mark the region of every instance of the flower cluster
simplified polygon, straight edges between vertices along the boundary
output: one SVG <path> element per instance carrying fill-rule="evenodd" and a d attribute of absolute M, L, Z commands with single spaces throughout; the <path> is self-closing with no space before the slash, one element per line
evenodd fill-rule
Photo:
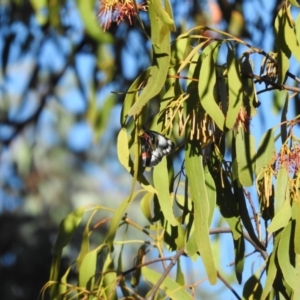
<path fill-rule="evenodd" d="M 279 166 L 284 166 L 288 171 L 290 174 L 294 174 L 299 170 L 300 166 L 300 144 L 296 143 L 294 143 L 293 148 L 290 148 L 286 145 L 283 146 L 281 150 L 276 156 L 276 160 L 275 169 L 277 170 L 281 167 Z"/>
<path fill-rule="evenodd" d="M 130 0 L 100 0 L 100 7 L 98 15 L 100 17 L 100 21 L 104 31 L 110 28 L 112 21 L 119 25 L 121 21 L 122 23 L 127 18 L 131 26 L 132 24 L 132 18 L 136 16 L 139 10 L 147 11 L 147 6 L 143 4 L 136 4 Z"/>

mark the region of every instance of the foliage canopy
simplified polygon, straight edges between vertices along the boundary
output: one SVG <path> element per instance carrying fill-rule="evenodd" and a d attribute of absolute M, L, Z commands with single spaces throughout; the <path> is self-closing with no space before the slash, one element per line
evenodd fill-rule
<path fill-rule="evenodd" d="M 200 281 L 190 283 L 182 265 L 187 259 L 195 269 L 197 260 L 201 259 L 210 284 L 215 285 L 220 279 L 236 298 L 257 299 L 300 299 L 300 191 L 300 142 L 297 132 L 300 120 L 300 114 L 291 117 L 290 99 L 299 100 L 300 80 L 291 70 L 292 64 L 300 62 L 300 16 L 297 1 L 284 1 L 276 16 L 274 24 L 275 40 L 274 51 L 268 52 L 247 42 L 242 30 L 235 35 L 206 25 L 200 25 L 188 30 L 176 28 L 170 1 L 151 0 L 147 3 L 147 15 L 139 16 L 138 9 L 146 10 L 134 1 L 101 1 L 100 11 L 105 32 L 94 18 L 94 1 L 78 1 L 77 5 L 86 30 L 85 40 L 98 53 L 97 64 L 105 78 L 101 86 L 119 78 L 113 70 L 114 60 L 108 50 L 117 26 L 127 18 L 131 21 L 135 18 L 144 38 L 151 46 L 151 65 L 147 68 L 142 66 L 121 100 L 120 125 L 116 145 L 119 162 L 133 178 L 129 193 L 115 210 L 96 204 L 78 208 L 66 216 L 60 224 L 53 252 L 50 279 L 40 292 L 44 298 L 49 293 L 51 299 L 194 299 Z M 140 133 L 143 126 L 168 137 L 176 143 L 177 149 L 152 169 L 142 167 Z M 265 132 L 258 142 L 253 135 L 251 122 L 262 114 L 261 96 L 274 91 L 284 100 L 281 110 L 281 122 Z M 239 295 L 222 274 L 215 256 L 216 250 L 213 235 L 229 234 L 234 248 L 234 266 L 237 283 L 244 283 L 243 295 Z M 107 124 L 107 115 L 116 103 L 108 96 L 102 108 L 97 110 L 94 94 L 86 105 L 86 118 L 94 128 L 95 137 L 101 136 Z M 83 223 L 80 247 L 74 263 L 61 273 L 61 262 L 64 249 L 70 245 L 72 237 Z M 48 19 L 41 13 L 45 5 L 44 1 L 32 1 L 37 20 L 48 30 L 52 26 L 58 30 L 65 27 L 50 6 Z M 83 49 L 85 42 L 79 42 L 62 71 L 52 76 L 41 96 L 40 111 L 44 106 L 48 96 L 56 85 L 78 51 Z M 260 266 L 250 276 L 245 267 L 248 243 L 260 257 Z M 1 124 L 15 125 L 15 134 L 3 142 L 8 145 L 19 132 L 39 115 L 39 110 L 26 123 L 2 119 Z M 137 200 L 140 204 L 140 211 L 148 222 L 144 227 L 130 218 L 132 203 Z M 127 246 L 137 244 L 133 268 L 126 269 Z M 105 230 L 105 237 L 95 245 L 93 236 Z M 220 227 L 212 225 L 218 215 Z M 117 23 L 110 30 L 111 18 Z M 290 9 L 299 14 L 295 20 Z M 105 216 L 99 220 L 99 212 L 105 212 Z M 176 264 L 176 274 L 170 273 Z"/>

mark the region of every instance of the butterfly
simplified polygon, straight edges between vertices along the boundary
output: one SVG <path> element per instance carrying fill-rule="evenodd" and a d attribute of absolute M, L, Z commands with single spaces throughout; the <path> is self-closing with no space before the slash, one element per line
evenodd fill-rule
<path fill-rule="evenodd" d="M 157 132 L 143 129 L 139 137 L 141 142 L 141 150 L 142 166 L 147 167 L 153 167 L 157 165 L 161 161 L 163 157 L 168 155 L 175 149 L 175 144 L 169 139 Z"/>

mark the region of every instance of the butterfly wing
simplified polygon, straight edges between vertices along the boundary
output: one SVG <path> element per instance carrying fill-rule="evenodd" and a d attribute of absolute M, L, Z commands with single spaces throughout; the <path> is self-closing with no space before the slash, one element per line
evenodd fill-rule
<path fill-rule="evenodd" d="M 160 162 L 164 156 L 168 155 L 174 150 L 175 146 L 173 142 L 169 139 L 158 133 L 154 131 L 144 130 L 142 135 L 140 137 L 141 141 L 142 163 L 143 166 L 152 167 L 156 166 Z"/>

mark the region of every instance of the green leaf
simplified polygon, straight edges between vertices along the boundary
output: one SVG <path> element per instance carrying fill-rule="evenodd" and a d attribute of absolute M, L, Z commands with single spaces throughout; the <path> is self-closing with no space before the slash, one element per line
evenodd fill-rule
<path fill-rule="evenodd" d="M 122 128 L 119 133 L 117 139 L 117 148 L 118 158 L 120 162 L 131 175 L 134 176 L 134 167 L 132 162 L 130 158 L 130 155 L 128 147 L 128 139 L 127 132 L 125 128 Z M 149 184 L 149 183 L 143 174 L 141 170 L 138 170 L 137 178 L 140 183 L 141 183 L 142 187 L 150 193 L 156 193 L 156 191 L 153 186 Z M 138 152 L 137 157 L 139 157 L 139 153 Z"/>
<path fill-rule="evenodd" d="M 239 128 L 239 130 L 236 136 L 236 156 L 238 171 L 238 179 L 241 184 L 246 187 L 249 187 L 253 185 L 253 175 L 254 165 L 253 163 L 255 155 L 254 137 L 248 132 L 245 132 L 243 128 Z"/>
<path fill-rule="evenodd" d="M 284 15 L 285 20 L 284 25 L 284 37 L 286 41 L 288 47 L 292 53 L 295 58 L 300 62 L 300 46 L 298 40 L 297 42 L 296 34 L 294 30 L 291 26 L 287 15 L 288 13 L 292 19 L 292 17 L 290 13 L 290 7 L 287 7 L 287 14 L 285 14 Z"/>
<path fill-rule="evenodd" d="M 173 14 L 172 8 L 171 4 L 169 0 L 164 0 L 165 6 L 165 10 L 167 14 L 168 14 L 172 21 L 172 25 L 171 23 L 169 27 L 170 29 L 170 31 L 174 31 L 174 32 L 176 31 L 176 27 L 174 22 L 173 19 L 174 19 Z"/>
<path fill-rule="evenodd" d="M 85 210 L 82 206 L 66 216 L 61 222 L 59 226 L 58 235 L 54 245 L 53 254 L 57 254 L 61 253 L 62 249 L 69 244 L 70 241 L 75 231 L 78 227 L 81 221 L 84 214 Z"/>
<path fill-rule="evenodd" d="M 122 128 L 119 133 L 117 139 L 117 150 L 118 158 L 121 164 L 121 166 L 122 164 L 129 173 L 130 170 L 130 157 L 128 145 L 128 139 L 127 132 L 125 128 Z"/>
<path fill-rule="evenodd" d="M 95 278 L 97 262 L 98 248 L 94 250 L 89 252 L 84 256 L 83 260 L 79 269 L 79 286 L 85 288 L 89 289 L 87 290 L 92 290 L 94 287 L 95 282 Z"/>
<path fill-rule="evenodd" d="M 235 56 L 235 52 L 229 48 L 227 57 L 228 73 L 228 107 L 225 124 L 227 128 L 231 129 L 235 125 L 239 111 L 242 105 L 243 98 L 243 94 L 239 63 Z"/>
<path fill-rule="evenodd" d="M 159 17 L 165 24 L 170 25 L 174 28 L 174 22 L 172 18 L 170 16 L 162 6 L 162 4 L 160 0 L 153 0 L 152 2 L 154 6 L 155 10 L 156 13 Z M 170 4 L 168 7 L 170 8 Z"/>
<path fill-rule="evenodd" d="M 285 101 L 284 105 L 282 109 L 281 120 L 281 124 L 280 128 L 281 134 L 281 140 L 283 144 L 286 142 L 287 138 L 287 122 L 286 124 L 287 118 L 288 109 L 289 99 L 289 92 L 287 91 L 282 91 L 282 92 L 285 96 Z"/>
<path fill-rule="evenodd" d="M 183 286 L 178 283 L 169 277 L 166 277 L 160 286 L 160 289 L 169 297 L 173 300 L 191 300 L 193 299 L 192 295 L 188 293 L 185 289 L 185 286 Z M 154 285 L 159 280 L 162 275 L 162 274 L 155 271 L 147 267 L 143 267 L 142 269 L 142 273 L 145 279 Z"/>
<path fill-rule="evenodd" d="M 100 295 L 97 295 L 96 299 L 102 298 L 103 299 L 116 300 L 118 299 L 116 291 L 117 285 L 119 278 L 116 273 L 114 265 L 113 260 L 109 252 L 103 265 L 103 272 L 102 281 L 103 279 L 102 285 L 103 289 L 98 288 L 98 292 L 104 293 L 103 292 L 104 289 L 105 297 L 100 297 Z"/>
<path fill-rule="evenodd" d="M 169 223 L 173 226 L 177 226 L 179 224 L 174 215 L 173 210 L 173 205 L 172 196 L 170 195 L 169 188 L 169 179 L 166 158 L 163 158 L 162 162 L 160 163 L 154 168 L 153 173 L 153 178 L 154 186 L 157 192 L 158 202 L 159 200 L 160 207 L 164 216 Z"/>
<path fill-rule="evenodd" d="M 279 242 L 278 249 L 277 257 L 279 265 L 283 274 L 283 276 L 288 285 L 294 290 L 297 290 L 299 285 L 300 279 L 300 274 L 296 271 L 295 267 L 290 263 L 296 259 L 293 256 L 296 254 L 292 251 L 290 251 L 292 234 L 291 236 L 292 230 L 292 222 L 289 222 L 288 224 L 283 231 Z"/>
<path fill-rule="evenodd" d="M 284 82 L 285 80 L 287 70 L 288 72 L 289 66 L 289 59 L 291 56 L 291 52 L 287 44 L 287 41 L 285 35 L 285 27 L 288 26 L 288 22 L 285 14 L 283 14 L 283 10 L 281 9 L 280 9 L 276 18 L 274 28 L 275 26 L 275 42 L 276 48 L 278 52 L 278 65 L 279 69 L 278 80 L 280 84 Z"/>
<path fill-rule="evenodd" d="M 196 149 L 195 150 L 189 142 L 185 157 L 186 161 L 186 170 L 191 198 L 194 204 L 194 222 L 196 239 L 198 251 L 199 251 L 203 261 L 209 280 L 211 284 L 215 284 L 217 281 L 217 274 L 214 261 L 209 235 L 209 228 L 210 206 L 205 181 L 204 169 L 203 165 L 202 156 L 200 156 L 195 153 Z"/>
<path fill-rule="evenodd" d="M 274 239 L 274 244 L 273 251 L 269 257 L 267 263 L 267 276 L 265 285 L 260 299 L 263 300 L 267 299 L 268 295 L 269 295 L 271 290 L 273 286 L 274 281 L 276 277 L 277 271 L 277 266 L 275 262 L 275 260 L 277 252 L 279 240 L 279 235 L 276 235 Z"/>
<path fill-rule="evenodd" d="M 247 280 L 244 286 L 243 293 L 244 300 L 245 299 L 253 300 L 257 299 L 261 299 L 262 289 L 261 283 L 259 278 L 254 274 Z"/>
<path fill-rule="evenodd" d="M 176 278 L 176 282 L 181 286 L 185 286 L 185 277 L 182 271 L 181 265 L 181 261 L 180 258 L 177 262 Z"/>
<path fill-rule="evenodd" d="M 241 236 L 236 240 L 234 240 L 235 252 L 235 267 L 236 277 L 239 283 L 240 285 L 242 281 L 242 276 L 244 268 L 245 252 L 245 243 L 243 235 L 239 235 Z"/>
<path fill-rule="evenodd" d="M 296 20 L 295 25 L 295 30 L 297 43 L 300 44 L 300 14 L 299 14 Z"/>
<path fill-rule="evenodd" d="M 151 207 L 151 203 L 153 200 L 154 193 L 148 192 L 146 192 L 142 198 L 140 202 L 140 207 L 143 214 L 150 223 L 152 222 Z"/>
<path fill-rule="evenodd" d="M 84 214 L 84 208 L 80 207 L 65 217 L 61 222 L 59 226 L 58 235 L 54 245 L 53 254 L 50 273 L 50 281 L 56 282 L 58 278 L 59 271 L 62 252 L 64 247 L 68 245 L 74 233 L 78 227 L 81 221 Z M 57 296 L 57 285 L 52 285 L 50 289 L 50 298 L 53 299 Z"/>
<path fill-rule="evenodd" d="M 220 129 L 223 130 L 225 118 L 221 109 L 215 101 L 214 96 L 214 89 L 216 82 L 215 63 L 213 57 L 213 50 L 203 60 L 200 72 L 200 76 L 198 84 L 198 91 L 200 99 L 200 102 L 204 109 L 209 115 Z"/>
<path fill-rule="evenodd" d="M 300 6 L 297 0 L 289 0 L 289 2 L 293 5 L 297 7 L 300 7 Z"/>
<path fill-rule="evenodd" d="M 128 112 L 134 103 L 137 98 L 137 94 L 143 83 L 145 83 L 149 78 L 151 74 L 151 67 L 142 72 L 134 81 L 131 85 L 126 94 L 125 99 L 123 103 L 121 114 L 121 121 L 120 119 L 121 126 L 125 126 L 126 121 L 128 114 Z"/>
<path fill-rule="evenodd" d="M 39 25 L 40 24 L 41 26 L 45 25 L 48 20 L 48 15 L 44 13 L 46 12 L 44 10 L 46 9 L 48 5 L 48 1 L 46 0 L 30 0 L 30 2 L 35 11 L 36 19 Z"/>
<path fill-rule="evenodd" d="M 239 204 L 239 211 L 243 224 L 248 232 L 250 237 L 255 243 L 255 244 L 263 250 L 266 250 L 264 245 L 261 242 L 256 235 L 252 225 L 248 210 L 247 208 L 246 201 L 243 188 L 239 186 L 238 187 L 238 182 L 234 181 L 234 193 L 236 200 Z"/>
<path fill-rule="evenodd" d="M 259 177 L 259 175 L 263 168 L 270 164 L 271 161 L 274 156 L 275 152 L 274 137 L 274 129 L 269 129 L 263 136 L 260 142 L 257 153 L 256 158 L 256 176 Z"/>
<path fill-rule="evenodd" d="M 294 237 L 295 253 L 298 253 L 296 254 L 300 255 L 300 201 L 293 201 L 293 209 L 295 212 L 295 223 L 296 221 Z"/>
<path fill-rule="evenodd" d="M 149 4 L 149 14 L 151 26 L 151 39 L 153 47 L 153 64 L 150 71 L 150 76 L 145 87 L 133 105 L 128 111 L 128 115 L 132 116 L 140 113 L 143 107 L 147 104 L 149 100 L 156 96 L 161 90 L 164 85 L 165 80 L 167 76 L 168 71 L 170 62 L 170 33 L 169 26 L 161 20 L 157 14 L 155 3 L 159 0 L 155 0 L 155 2 L 151 1 Z"/>
<path fill-rule="evenodd" d="M 208 167 L 206 166 L 205 165 L 204 172 L 205 182 L 208 199 L 209 209 L 208 224 L 210 225 L 212 221 L 213 218 L 216 205 L 216 199 L 217 195 L 215 183 L 212 176 L 209 171 Z"/>
<path fill-rule="evenodd" d="M 276 183 L 275 192 L 275 196 L 274 211 L 275 215 L 280 211 L 284 204 L 287 196 L 288 183 L 289 179 L 289 175 L 287 170 L 285 166 L 281 166 L 278 172 Z"/>
<path fill-rule="evenodd" d="M 108 33 L 103 32 L 101 28 L 98 23 L 96 16 L 95 18 L 95 13 L 94 9 L 95 1 L 93 0 L 87 0 L 85 1 L 77 0 L 76 3 L 81 16 L 83 22 L 85 26 L 86 33 L 92 38 L 96 41 L 100 43 L 110 43 L 114 42 L 112 36 Z"/>
<path fill-rule="evenodd" d="M 257 110 L 256 106 L 258 105 L 258 101 L 255 86 L 254 80 L 252 78 L 248 78 L 244 76 L 240 79 L 242 80 L 242 84 L 244 100 L 246 110 L 251 118 L 257 114 Z M 252 62 L 249 58 L 249 55 L 245 55 L 245 56 L 241 64 L 241 73 L 244 74 L 248 74 L 253 73 Z"/>
<path fill-rule="evenodd" d="M 292 210 L 290 204 L 290 200 L 288 199 L 286 199 L 284 203 L 282 208 L 277 212 L 272 220 L 271 224 L 269 225 L 267 229 L 269 233 L 272 233 L 280 229 L 281 228 L 286 227 L 290 220 L 292 215 Z"/>

